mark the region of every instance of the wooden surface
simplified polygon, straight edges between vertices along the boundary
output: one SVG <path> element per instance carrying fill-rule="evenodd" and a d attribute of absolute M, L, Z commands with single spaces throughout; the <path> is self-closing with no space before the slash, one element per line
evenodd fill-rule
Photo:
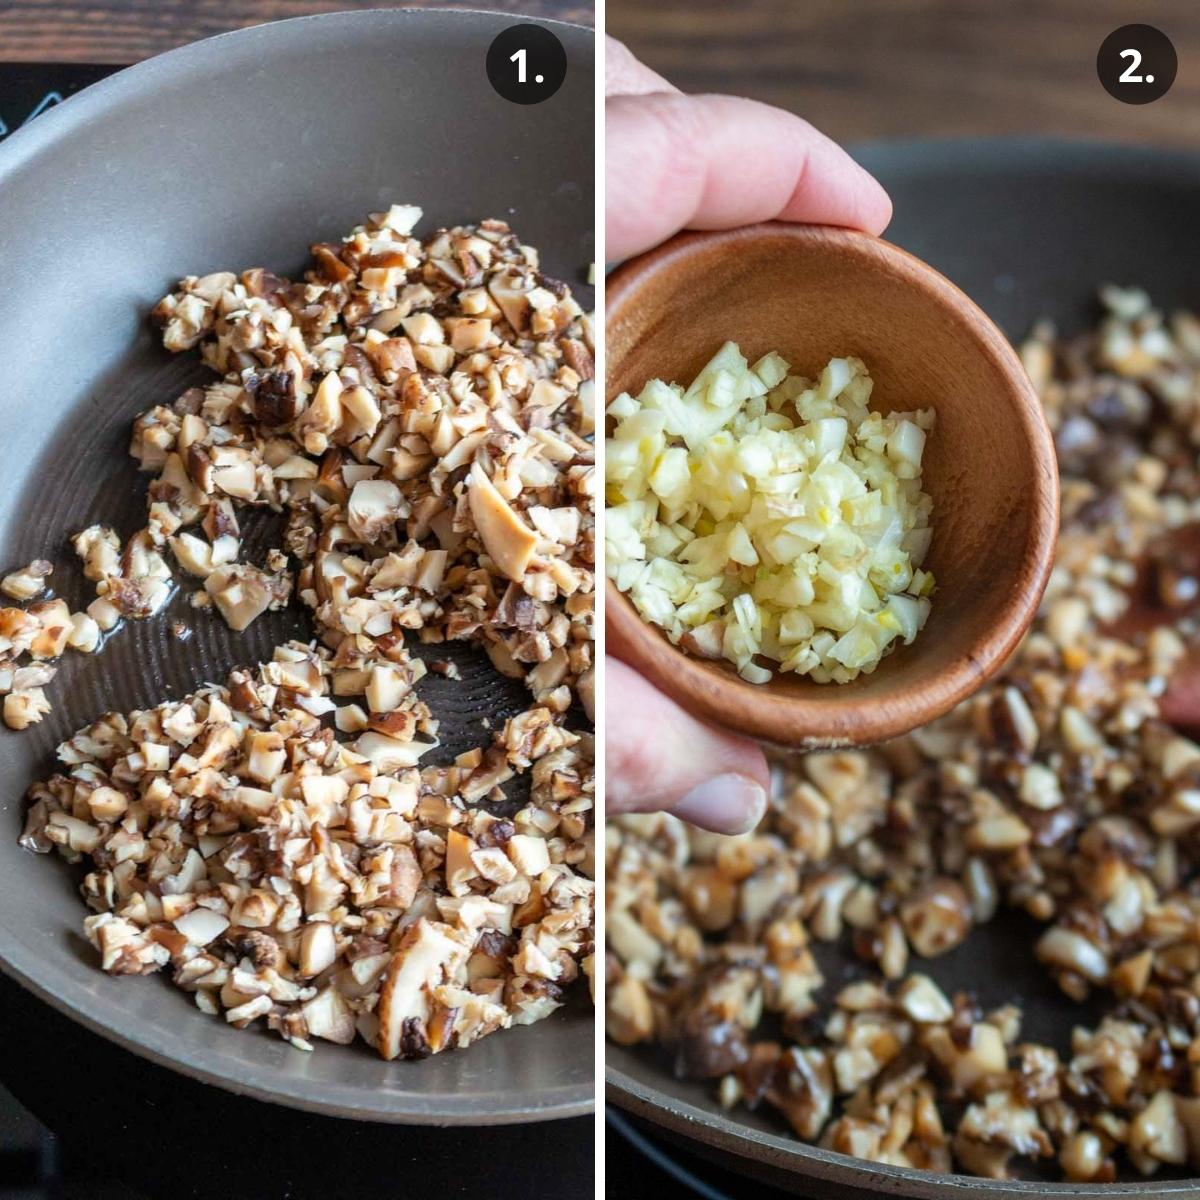
<path fill-rule="evenodd" d="M 1037 133 L 1150 142 L 1194 148 L 1200 144 L 1200 4 L 1195 0 L 957 0 L 637 0 L 607 0 L 606 31 L 625 41 L 642 59 L 685 90 L 745 94 L 799 113 L 841 142 L 883 137 Z M 1181 67 L 1171 92 L 1152 104 L 1133 106 L 1115 101 L 1100 87 L 1095 70 L 1096 51 L 1109 32 L 1131 21 L 1155 25 L 1173 40 Z"/>
<path fill-rule="evenodd" d="M 0 0 L 0 62 L 87 62 L 129 64 L 197 39 L 278 19 L 346 9 L 393 7 L 382 0 L 94 0 L 76 5 L 55 0 Z M 404 7 L 451 7 L 512 11 L 528 15 L 594 24 L 594 5 L 586 0 L 471 0 L 452 5 L 439 0 L 405 0 Z"/>

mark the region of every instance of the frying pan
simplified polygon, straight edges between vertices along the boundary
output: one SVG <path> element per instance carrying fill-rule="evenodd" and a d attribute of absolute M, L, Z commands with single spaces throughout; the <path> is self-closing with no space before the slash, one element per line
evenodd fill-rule
<path fill-rule="evenodd" d="M 0 563 L 5 571 L 42 555 L 59 561 L 53 583 L 75 610 L 90 599 L 66 538 L 98 519 L 127 535 L 144 524 L 144 486 L 126 452 L 131 420 L 139 411 L 211 376 L 194 362 L 166 355 L 147 326 L 147 311 L 180 275 L 262 264 L 281 274 L 304 268 L 310 242 L 332 240 L 390 202 L 419 203 L 427 214 L 418 231 L 495 215 L 543 252 L 546 271 L 572 283 L 585 307 L 593 300 L 583 283 L 593 252 L 593 34 L 589 29 L 550 22 L 569 57 L 566 80 L 557 94 L 539 105 L 512 105 L 493 92 L 484 71 L 486 50 L 497 33 L 520 19 L 495 13 L 389 10 L 336 14 L 275 23 L 188 46 L 111 77 L 40 118 L 0 148 L 0 330 L 6 349 L 0 400 Z M 280 639 L 312 635 L 300 611 L 265 616 L 240 635 L 188 608 L 185 588 L 164 616 L 126 625 L 97 656 L 68 653 L 48 690 L 54 712 L 29 734 L 0 733 L 0 967 L 89 1028 L 157 1062 L 237 1092 L 338 1116 L 411 1123 L 504 1123 L 589 1112 L 594 1091 L 593 1022 L 585 994 L 539 1025 L 500 1033 L 469 1049 L 411 1063 L 384 1063 L 362 1044 L 298 1053 L 270 1035 L 240 1032 L 197 1012 L 189 997 L 162 980 L 104 977 L 82 935 L 77 872 L 17 848 L 25 788 L 53 765 L 53 746 L 105 710 L 154 705 L 266 657 Z M 483 656 L 465 647 L 429 648 L 459 663 L 461 682 L 430 676 L 420 687 L 441 722 L 444 756 L 489 742 L 487 727 L 527 706 L 522 686 L 500 679 Z M 248 534 L 251 562 L 273 542 L 267 524 Z M 176 617 L 192 631 L 185 641 L 171 631 Z"/>
<path fill-rule="evenodd" d="M 855 156 L 885 184 L 894 200 L 896 216 L 886 236 L 929 262 L 965 290 L 1012 338 L 1022 337 L 1036 318 L 1050 316 L 1066 334 L 1084 327 L 1096 314 L 1095 287 L 1102 282 L 1145 286 L 1160 307 L 1200 306 L 1200 225 L 1194 217 L 1200 202 L 1200 156 L 1110 145 L 1027 139 L 967 139 L 873 144 L 859 148 Z M 608 1099 L 732 1170 L 794 1193 L 833 1199 L 878 1195 L 943 1200 L 953 1197 L 1160 1196 L 1200 1198 L 1200 1180 L 1161 1178 L 1106 1185 L 986 1180 L 871 1164 L 800 1143 L 769 1113 L 723 1112 L 708 1085 L 675 1080 L 666 1059 L 653 1052 L 606 1047 Z M 1026 1011 L 1022 1035 L 1066 1049 L 1072 1024 L 1095 1019 L 1096 1012 L 1069 1002 L 1033 959 L 1034 926 L 1019 914 L 1004 913 L 948 955 L 921 964 L 948 991 L 972 989 L 986 1008 L 1015 1000 Z M 833 951 L 822 964 L 831 991 L 854 971 L 854 964 Z"/>

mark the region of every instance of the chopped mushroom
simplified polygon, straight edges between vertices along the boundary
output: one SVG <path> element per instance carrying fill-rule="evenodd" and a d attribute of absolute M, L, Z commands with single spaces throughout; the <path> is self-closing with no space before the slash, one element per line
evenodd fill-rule
<path fill-rule="evenodd" d="M 0 582 L 0 590 L 13 599 L 20 601 L 33 599 L 43 591 L 47 585 L 47 581 L 53 569 L 53 565 L 46 559 L 35 559 L 25 567 L 6 576 Z"/>
<path fill-rule="evenodd" d="M 480 465 L 476 462 L 471 469 L 469 491 L 471 511 L 485 548 L 503 575 L 514 582 L 522 582 L 538 542 L 537 535 L 521 521 L 501 495 Z"/>
<path fill-rule="evenodd" d="M 129 449 L 150 479 L 145 526 L 125 542 L 99 524 L 78 535 L 75 546 L 97 595 L 84 614 L 57 607 L 0 610 L 0 682 L 8 708 L 24 710 L 54 666 L 24 661 L 39 638 L 95 649 L 101 633 L 159 610 L 172 593 L 171 566 L 204 582 L 188 602 L 217 610 L 236 631 L 296 594 L 313 615 L 313 641 L 277 645 L 270 660 L 147 711 L 107 714 L 59 746 L 60 772 L 31 787 L 22 846 L 84 864 L 85 929 L 104 971 L 144 975 L 164 968 L 200 1009 L 238 1028 L 265 1027 L 299 1049 L 361 1037 L 388 1058 L 434 1054 L 555 1012 L 594 951 L 593 739 L 564 728 L 573 690 L 594 676 L 594 451 L 583 423 L 579 373 L 563 360 L 592 354 L 591 327 L 565 289 L 537 275 L 535 254 L 498 220 L 410 237 L 421 212 L 395 205 L 339 241 L 313 246 L 313 267 L 295 284 L 261 269 L 184 279 L 154 311 L 169 349 L 195 348 L 217 377 L 138 417 Z M 412 654 L 412 642 L 472 641 L 532 692 L 537 702 L 456 761 L 419 765 L 438 745 L 438 723 L 421 694 L 426 663 Z M 281 543 L 253 566 L 238 560 L 253 508 L 281 516 Z M 493 811 L 503 783 L 528 772 L 528 798 L 502 818 Z M 487 463 L 486 483 L 504 508 L 473 511 L 471 472 Z M 517 324 L 509 323 L 489 287 L 496 283 Z"/>
<path fill-rule="evenodd" d="M 683 1075 L 711 1080 L 722 1106 L 764 1109 L 808 1142 L 891 1166 L 1007 1178 L 1040 1177 L 1053 1169 L 1094 1191 L 1130 1173 L 1146 1176 L 1200 1166 L 1200 947 L 1200 897 L 1195 886 L 1200 820 L 1200 745 L 1172 727 L 1182 714 L 1168 682 L 1199 636 L 1188 547 L 1197 519 L 1195 450 L 1200 422 L 1200 318 L 1181 312 L 1164 317 L 1141 291 L 1107 287 L 1100 327 L 1063 342 L 1042 325 L 1020 349 L 1056 437 L 1063 501 L 1056 561 L 1037 620 L 997 680 L 930 725 L 863 753 L 825 752 L 775 760 L 770 804 L 758 828 L 733 838 L 709 834 L 662 812 L 620 816 L 606 830 L 607 1034 L 623 1044 L 660 1042 Z M 1031 1038 L 1001 968 L 980 971 L 971 991 L 943 991 L 939 956 L 969 941 L 977 925 L 1015 918 L 1037 930 L 1027 950 L 1070 1000 L 1090 1003 L 1068 1027 L 1062 1053 Z M 810 943 L 829 938 L 853 959 L 854 982 L 831 993 Z M 1163 622 L 1147 630 L 1131 606 L 1147 590 L 1165 610 Z M 700 625 L 694 651 L 715 648 L 719 631 Z"/>
<path fill-rule="evenodd" d="M 5 724 L 11 729 L 20 731 L 40 722 L 51 709 L 43 690 L 39 687 L 31 687 L 26 689 L 14 690 L 3 697 L 3 713 Z"/>
<path fill-rule="evenodd" d="M 387 531 L 394 527 L 404 508 L 401 492 L 395 484 L 386 480 L 362 480 L 354 485 L 347 508 L 347 519 L 352 530 L 363 542 L 374 543 Z"/>

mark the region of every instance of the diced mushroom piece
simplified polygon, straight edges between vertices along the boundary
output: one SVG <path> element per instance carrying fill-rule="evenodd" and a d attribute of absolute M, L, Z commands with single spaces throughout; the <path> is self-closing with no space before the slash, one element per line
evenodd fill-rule
<path fill-rule="evenodd" d="M 480 465 L 475 462 L 471 470 L 468 490 L 471 514 L 487 552 L 503 576 L 515 582 L 522 582 L 537 545 L 537 535 L 517 515 L 501 495 Z"/>
<path fill-rule="evenodd" d="M 224 1015 L 227 1022 L 240 1028 L 244 1028 L 260 1017 L 264 1016 L 272 1010 L 273 1002 L 269 995 L 259 995 L 233 1007 L 227 1009 Z"/>
<path fill-rule="evenodd" d="M 370 390 L 364 386 L 360 385 L 342 391 L 341 402 L 345 414 L 352 419 L 357 428 L 356 432 L 367 437 L 373 436 L 379 426 L 382 416 L 378 402 Z"/>
<path fill-rule="evenodd" d="M 30 645 L 29 652 L 35 659 L 51 659 L 62 656 L 73 628 L 69 607 L 63 599 L 35 603 L 26 612 L 38 621 L 39 628 Z"/>
<path fill-rule="evenodd" d="M 99 581 L 118 573 L 120 568 L 120 542 L 115 532 L 104 526 L 92 525 L 74 537 L 73 544 L 76 552 L 84 564 L 84 574 L 90 580 Z"/>
<path fill-rule="evenodd" d="M 102 836 L 101 830 L 96 826 L 63 812 L 55 812 L 50 814 L 45 830 L 46 837 L 57 845 L 66 846 L 69 850 L 82 853 L 92 853 L 99 844 Z"/>
<path fill-rule="evenodd" d="M 301 976 L 311 978 L 320 974 L 333 965 L 337 957 L 337 945 L 333 926 L 326 921 L 316 921 L 306 924 L 300 937 L 298 971 Z"/>
<path fill-rule="evenodd" d="M 528 332 L 532 310 L 529 297 L 530 288 L 519 273 L 512 271 L 505 271 L 492 276 L 487 285 L 489 292 L 513 330 L 520 334 Z"/>
<path fill-rule="evenodd" d="M 965 889 L 955 880 L 943 877 L 932 881 L 903 904 L 900 914 L 905 931 L 916 952 L 925 957 L 932 957 L 942 954 L 961 943 L 969 931 L 972 918 L 972 910 Z"/>
<path fill-rule="evenodd" d="M 1145 1155 L 1159 1162 L 1180 1165 L 1187 1161 L 1189 1145 L 1186 1126 L 1180 1117 L 1175 1098 L 1169 1090 L 1159 1090 L 1133 1119 L 1129 1128 L 1129 1147 L 1132 1152 Z"/>
<path fill-rule="evenodd" d="M 213 557 L 213 547 L 195 535 L 184 532 L 170 538 L 169 544 L 176 559 L 183 568 L 193 575 L 206 580 L 215 568 Z"/>
<path fill-rule="evenodd" d="M 243 631 L 270 606 L 273 597 L 262 572 L 246 564 L 219 568 L 212 572 L 205 581 L 205 590 L 231 629 L 238 632 Z"/>
<path fill-rule="evenodd" d="M 208 872 L 208 867 L 199 851 L 193 847 L 188 849 L 181 864 L 175 872 L 164 877 L 160 885 L 163 894 L 179 895 L 193 892 L 202 881 L 206 879 Z"/>
<path fill-rule="evenodd" d="M 402 1054 L 406 1057 L 418 1057 L 423 1053 L 426 1036 L 424 1025 L 430 1009 L 429 989 L 448 978 L 452 979 L 469 952 L 470 944 L 449 927 L 420 918 L 407 930 L 387 968 L 377 1007 L 379 1022 L 377 1048 L 382 1057 L 390 1061 Z"/>
<path fill-rule="evenodd" d="M 595 721 L 595 680 L 594 669 L 590 668 L 579 676 L 576 685 L 576 691 L 589 721 Z"/>
<path fill-rule="evenodd" d="M 108 599 L 101 597 L 89 604 L 86 610 L 86 615 L 96 622 L 99 629 L 103 632 L 111 631 L 117 625 L 121 618 L 120 610 Z"/>
<path fill-rule="evenodd" d="M 3 713 L 5 724 L 11 729 L 18 731 L 26 729 L 33 724 L 39 723 L 49 711 L 51 707 L 42 689 L 37 687 L 28 689 L 11 691 L 3 699 Z"/>
<path fill-rule="evenodd" d="M 299 373 L 292 369 L 277 369 L 252 378 L 246 385 L 247 392 L 251 395 L 254 415 L 266 428 L 279 428 L 291 424 L 302 411 L 304 402 L 299 389 L 300 380 Z"/>
<path fill-rule="evenodd" d="M 404 319 L 401 324 L 405 334 L 414 346 L 423 345 L 442 345 L 445 341 L 445 334 L 439 321 L 429 313 L 418 313 Z"/>
<path fill-rule="evenodd" d="M 456 318 L 447 323 L 451 330 L 451 344 L 455 352 L 461 354 L 468 354 L 482 349 L 492 342 L 492 322 L 486 318 Z"/>
<path fill-rule="evenodd" d="M 46 559 L 35 559 L 26 566 L 5 576 L 0 582 L 0 590 L 13 599 L 23 601 L 32 599 L 42 592 L 53 569 L 53 565 Z"/>
<path fill-rule="evenodd" d="M 334 824 L 333 818 L 337 809 L 344 804 L 350 787 L 345 779 L 331 775 L 309 775 L 301 779 L 300 783 L 302 795 L 307 809 L 315 815 L 315 820 L 324 825 Z"/>
<path fill-rule="evenodd" d="M 442 985 L 431 992 L 437 1006 L 430 1022 L 430 1047 L 436 1052 L 453 1045 L 463 1049 L 479 1038 L 510 1025 L 511 1019 L 504 1007 L 470 990 L 450 985 Z"/>
<path fill-rule="evenodd" d="M 897 1000 L 904 1013 L 915 1021 L 928 1024 L 945 1022 L 951 1019 L 954 1011 L 950 1002 L 933 980 L 923 974 L 915 974 L 908 977 L 897 992 Z"/>
<path fill-rule="evenodd" d="M 1077 931 L 1061 926 L 1053 926 L 1044 933 L 1037 943 L 1036 953 L 1039 960 L 1057 968 L 1077 973 L 1094 984 L 1105 984 L 1109 975 L 1109 962 L 1103 950 L 1092 941 Z"/>
<path fill-rule="evenodd" d="M 355 535 L 363 541 L 369 543 L 375 542 L 386 532 L 392 529 L 403 512 L 403 498 L 399 488 L 389 480 L 360 480 L 354 486 L 347 508 L 347 520 Z"/>
<path fill-rule="evenodd" d="M 117 820 L 128 810 L 129 800 L 125 794 L 110 786 L 102 786 L 94 789 L 87 797 L 87 803 L 90 813 L 97 821 L 108 822 Z"/>
<path fill-rule="evenodd" d="M 392 204 L 387 212 L 378 217 L 377 223 L 382 227 L 388 228 L 403 236 L 409 236 L 422 217 L 423 213 L 420 207 L 412 205 Z"/>
<path fill-rule="evenodd" d="M 1188 1162 L 1194 1167 L 1200 1165 L 1200 1097 L 1183 1096 L 1176 1094 L 1174 1100 L 1177 1116 L 1183 1128 L 1186 1141 Z"/>
<path fill-rule="evenodd" d="M 536 877 L 549 868 L 549 850 L 545 839 L 531 835 L 517 834 L 508 840 L 505 848 L 515 867 L 525 876 Z"/>
<path fill-rule="evenodd" d="M 7 681 L 8 686 L 3 690 L 24 690 L 36 687 L 43 687 L 51 682 L 57 674 L 57 668 L 44 661 L 40 661 L 24 666 L 6 669 L 11 672 L 11 677 Z"/>
<path fill-rule="evenodd" d="M 95 652 L 101 637 L 101 630 L 99 624 L 92 616 L 85 612 L 72 613 L 70 617 L 71 627 L 68 637 L 68 645 L 75 649 L 85 653 Z"/>
<path fill-rule="evenodd" d="M 378 732 L 368 731 L 360 736 L 353 745 L 356 752 L 369 760 L 379 772 L 386 774 L 400 769 L 417 765 L 421 756 L 436 746 L 436 742 L 401 741 Z"/>
<path fill-rule="evenodd" d="M 343 389 L 342 381 L 336 371 L 331 371 L 323 377 L 308 408 L 296 423 L 296 430 L 306 450 L 311 454 L 322 454 L 327 447 L 329 438 L 341 424 L 342 414 L 341 396 Z"/>
<path fill-rule="evenodd" d="M 933 1025 L 926 1036 L 927 1045 L 949 1074 L 955 1087 L 968 1093 L 979 1083 L 1004 1072 L 1008 1064 L 1007 1049 L 1000 1031 L 995 1025 L 982 1021 L 971 1026 L 965 1038 L 954 1038 L 945 1025 Z"/>
<path fill-rule="evenodd" d="M 447 844 L 445 870 L 447 887 L 453 896 L 464 895 L 468 889 L 471 881 L 480 874 L 471 858 L 477 848 L 475 844 L 468 836 L 457 830 L 452 829 L 447 832 Z"/>
<path fill-rule="evenodd" d="M 194 946 L 207 946 L 223 934 L 230 924 L 229 918 L 208 908 L 197 906 L 174 920 L 174 927 Z"/>
<path fill-rule="evenodd" d="M 282 735 L 273 731 L 256 731 L 249 734 L 246 763 L 246 771 L 254 779 L 263 783 L 270 783 L 282 773 L 287 760 L 287 752 Z"/>
<path fill-rule="evenodd" d="M 232 447 L 213 447 L 209 452 L 215 486 L 227 494 L 243 500 L 255 499 L 258 489 L 256 465 L 250 453 L 243 449 Z"/>
<path fill-rule="evenodd" d="M 411 684 L 405 672 L 393 664 L 375 664 L 371 669 L 369 682 L 366 687 L 365 694 L 371 713 L 387 713 L 396 710 L 411 690 Z"/>
<path fill-rule="evenodd" d="M 606 989 L 606 1012 L 605 1031 L 607 1036 L 619 1045 L 628 1046 L 647 1040 L 653 1033 L 653 1008 L 644 984 L 632 974 L 624 974 L 620 980 Z"/>
<path fill-rule="evenodd" d="M 302 1005 L 300 1011 L 309 1035 L 347 1046 L 354 1041 L 356 1034 L 355 1014 L 345 999 L 331 984 L 321 990 L 318 994 Z"/>

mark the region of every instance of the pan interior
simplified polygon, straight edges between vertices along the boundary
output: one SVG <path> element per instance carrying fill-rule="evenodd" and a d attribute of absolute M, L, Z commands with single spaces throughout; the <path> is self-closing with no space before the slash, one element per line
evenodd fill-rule
<path fill-rule="evenodd" d="M 513 20 L 500 14 L 382 10 L 275 23 L 184 48 L 106 80 L 33 123 L 0 149 L 0 261 L 6 266 L 0 320 L 10 350 L 0 404 L 0 563 L 6 571 L 39 555 L 57 560 L 56 587 L 77 609 L 91 597 L 66 539 L 93 521 L 113 524 L 124 537 L 144 524 L 144 484 L 126 450 L 132 417 L 211 375 L 190 354 L 174 358 L 157 346 L 146 312 L 181 275 L 262 265 L 284 275 L 304 268 L 310 242 L 333 240 L 390 202 L 419 204 L 427 214 L 416 232 L 496 215 L 542 252 L 545 271 L 569 283 L 586 309 L 593 303 L 586 279 L 593 251 L 593 33 L 581 27 L 555 25 L 569 57 L 566 80 L 556 96 L 538 105 L 513 105 L 495 94 L 483 70 L 487 47 Z M 312 634 L 302 611 L 266 615 L 241 635 L 187 606 L 186 585 L 163 616 L 124 625 L 98 656 L 68 653 L 48 691 L 54 711 L 27 735 L 0 732 L 0 960 L 25 983 L 85 1023 L 150 1057 L 237 1090 L 336 1114 L 387 1120 L 481 1123 L 569 1115 L 590 1109 L 593 1084 L 592 1018 L 584 995 L 548 1020 L 421 1063 L 383 1063 L 364 1048 L 321 1047 L 307 1056 L 266 1035 L 239 1033 L 195 1012 L 189 998 L 159 979 L 123 980 L 102 976 L 81 934 L 82 907 L 71 870 L 17 848 L 25 788 L 52 765 L 54 745 L 102 712 L 156 704 L 267 656 L 278 641 Z M 501 678 L 482 655 L 461 647 L 428 647 L 430 657 L 454 658 L 464 677 L 458 682 L 431 675 L 420 686 L 442 725 L 446 758 L 491 739 L 487 727 L 528 706 L 524 686 Z M 275 543 L 269 521 L 250 528 L 248 559 Z M 185 640 L 171 633 L 176 616 L 192 630 Z"/>
<path fill-rule="evenodd" d="M 896 217 L 884 236 L 930 263 L 966 292 L 1013 339 L 1023 338 L 1035 321 L 1048 316 L 1066 334 L 1083 328 L 1097 315 L 1096 287 L 1106 282 L 1146 288 L 1158 308 L 1200 308 L 1200 276 L 1195 267 L 1200 237 L 1193 215 L 1200 198 L 1200 156 L 1137 148 L 1027 139 L 963 140 L 873 144 L 857 148 L 854 155 L 883 182 L 893 200 Z M 815 1191 L 811 1179 L 823 1179 L 821 1195 L 864 1196 L 877 1191 L 910 1197 L 960 1197 L 966 1188 L 989 1195 L 1113 1195 L 1118 1191 L 1041 1182 L 1026 1187 L 877 1167 L 812 1149 L 794 1139 L 771 1113 L 723 1112 L 709 1086 L 673 1079 L 669 1057 L 609 1045 L 605 1048 L 612 1099 L 642 1115 L 709 1144 L 709 1152 L 741 1156 L 746 1170 L 771 1184 L 803 1193 Z M 1072 1025 L 1096 1016 L 1064 997 L 1033 958 L 1031 925 L 1007 913 L 977 930 L 955 952 L 919 963 L 946 991 L 973 989 L 986 1009 L 1013 1000 L 1025 1010 L 1024 1035 L 1065 1049 Z M 834 950 L 822 963 L 829 994 L 862 970 L 852 955 Z M 1133 1184 L 1127 1194 L 1200 1195 L 1200 1184 L 1160 1176 Z"/>

